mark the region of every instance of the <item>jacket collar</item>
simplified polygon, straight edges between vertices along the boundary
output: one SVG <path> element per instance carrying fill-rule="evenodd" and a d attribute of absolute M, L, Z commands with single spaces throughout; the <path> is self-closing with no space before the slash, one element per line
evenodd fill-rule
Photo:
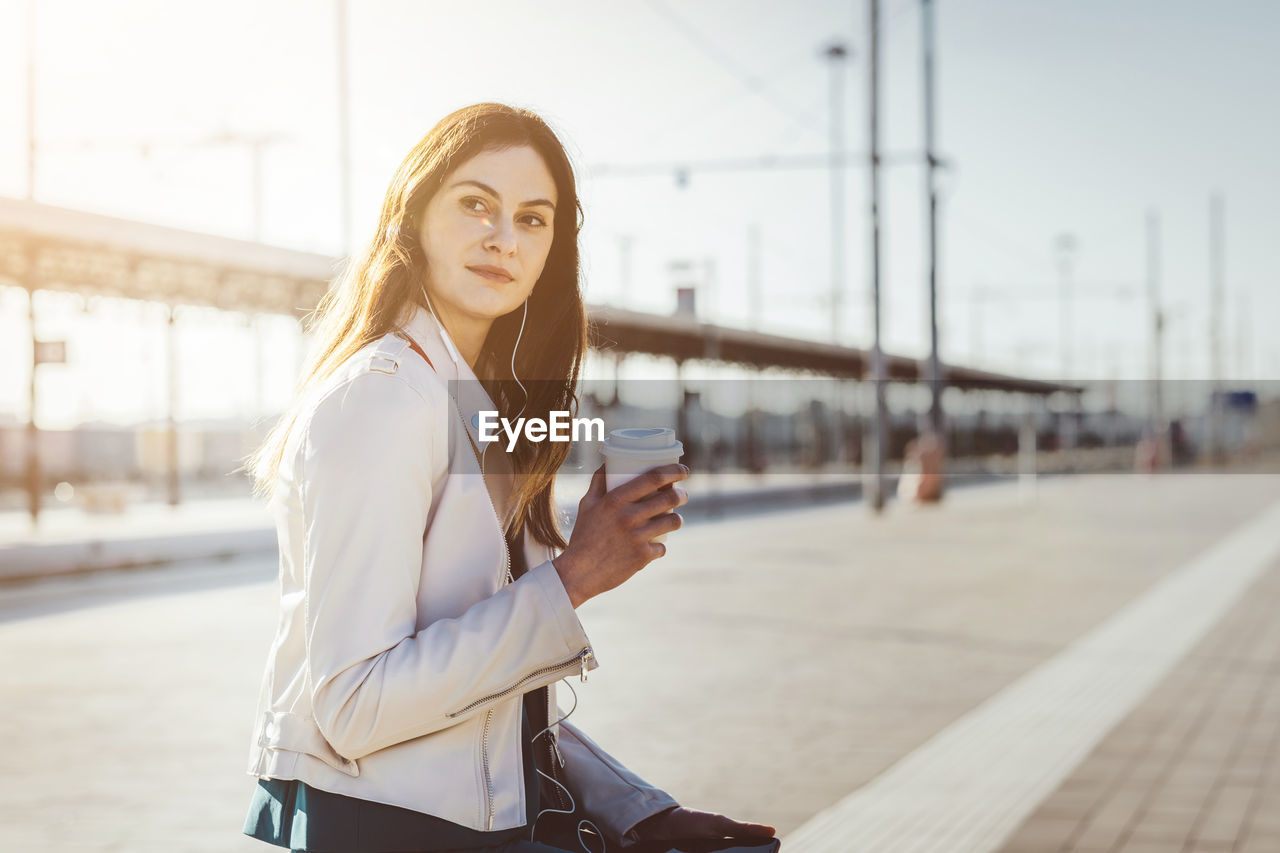
<path fill-rule="evenodd" d="M 436 373 L 448 383 L 456 383 L 448 386 L 449 394 L 454 397 L 466 420 L 473 437 L 478 442 L 478 430 L 473 421 L 480 410 L 493 410 L 497 408 L 484 390 L 473 370 L 460 353 L 449 333 L 433 312 L 415 303 L 412 316 L 404 329 L 418 344 L 429 357 Z"/>
<path fill-rule="evenodd" d="M 493 411 L 497 408 L 460 352 L 446 329 L 433 312 L 415 302 L 413 314 L 404 329 L 426 353 L 440 378 L 446 382 L 448 392 L 458 406 L 475 446 L 485 451 L 485 483 L 495 507 L 505 523 L 512 486 L 512 468 L 505 454 L 505 442 L 501 440 L 490 444 L 487 449 L 480 439 L 477 421 L 478 412 L 482 410 Z"/>
<path fill-rule="evenodd" d="M 433 312 L 421 305 L 414 303 L 412 314 L 404 329 L 428 355 L 436 371 L 443 378 L 449 381 L 473 381 L 477 378 L 462 356 L 448 333 Z"/>

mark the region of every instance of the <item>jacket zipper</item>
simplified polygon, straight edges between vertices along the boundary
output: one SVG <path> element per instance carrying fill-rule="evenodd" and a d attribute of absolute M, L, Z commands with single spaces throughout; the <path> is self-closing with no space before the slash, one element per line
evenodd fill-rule
<path fill-rule="evenodd" d="M 486 826 L 486 830 L 492 830 L 495 813 L 495 799 L 487 752 L 487 737 L 490 724 L 495 710 L 490 708 L 486 715 L 482 736 L 482 763 L 487 795 L 488 815 Z"/>
<path fill-rule="evenodd" d="M 487 737 L 490 724 L 494 714 L 494 709 L 490 708 L 487 712 L 482 734 L 482 762 L 488 802 L 488 814 L 486 826 L 487 832 L 492 830 L 495 814 L 495 799 L 487 749 Z M 505 582 L 500 580 L 500 585 L 513 582 L 511 566 L 511 555 L 504 530 L 502 535 L 505 564 Z M 491 495 L 483 481 L 483 473 L 481 473 L 482 481 L 482 487 L 485 492 L 495 520 L 501 531 L 502 525 Z M 470 444 L 470 437 L 468 433 L 468 440 Z M 467 707 L 474 707 L 474 703 Z"/>
<path fill-rule="evenodd" d="M 571 657 L 557 663 L 534 670 L 507 688 L 476 700 L 462 708 L 446 714 L 448 718 L 457 717 L 481 705 L 493 700 L 499 699 L 517 690 L 529 681 L 549 673 L 575 665 L 580 664 L 582 681 L 586 681 L 587 661 L 593 657 L 593 651 L 588 645 Z"/>
<path fill-rule="evenodd" d="M 564 760 L 558 749 L 558 726 L 552 727 L 552 719 L 556 717 L 558 709 L 552 707 L 550 686 L 546 687 L 546 697 L 548 709 L 548 723 L 553 756 L 560 767 L 564 767 Z M 560 721 L 556 719 L 557 724 Z"/>
<path fill-rule="evenodd" d="M 511 555 L 509 547 L 506 542 L 506 538 L 504 533 L 503 538 L 503 544 L 505 560 L 505 580 L 499 584 L 504 585 L 514 582 L 511 566 Z M 493 506 L 492 501 L 490 497 L 490 505 Z M 496 518 L 496 507 L 494 513 Z"/>
<path fill-rule="evenodd" d="M 463 433 L 472 449 L 480 473 L 482 489 L 485 493 L 494 518 L 503 541 L 503 547 L 505 562 L 505 582 L 509 583 L 514 581 L 511 569 L 511 557 L 510 550 L 507 544 L 505 528 L 484 478 L 481 456 L 467 429 L 465 419 L 456 401 L 451 399 L 459 418 Z"/>
<path fill-rule="evenodd" d="M 491 708 L 487 712 L 482 735 L 482 761 L 488 800 L 488 818 L 486 827 L 491 832 L 495 814 L 495 799 L 489 764 L 487 748 L 487 735 L 495 710 Z M 513 583 L 511 568 L 511 556 L 504 532 L 502 537 L 505 562 L 505 583 Z M 501 528 L 501 521 L 497 517 L 496 507 L 482 479 L 482 484 L 495 518 Z"/>
<path fill-rule="evenodd" d="M 483 480 L 483 472 L 481 456 L 466 426 L 466 421 L 456 400 L 452 394 L 448 394 L 462 425 L 463 432 L 472 448 L 482 479 L 482 483 L 492 511 L 500 530 L 503 534 L 505 562 L 506 566 L 505 577 L 507 582 L 512 582 L 511 563 L 510 553 L 506 545 L 505 530 L 487 486 Z M 406 341 L 408 346 L 414 349 L 434 371 L 434 365 L 409 334 L 398 331 L 394 335 Z"/>
<path fill-rule="evenodd" d="M 503 542 L 503 547 L 506 583 L 514 582 L 511 567 L 511 555 L 507 540 L 504 526 L 488 487 L 483 478 L 482 459 L 467 429 L 466 421 L 456 400 L 449 395 L 460 420 L 463 433 L 472 449 L 480 472 L 482 489 L 485 493 Z M 494 713 L 494 709 L 488 709 L 482 731 L 482 763 L 488 803 L 488 815 L 486 825 L 487 831 L 492 829 L 495 813 L 495 798 L 490 770 L 487 747 L 488 732 Z M 447 715 L 451 717 L 456 716 L 488 699 L 482 699 L 457 712 Z M 586 665 L 584 661 L 582 668 L 582 677 L 585 682 Z M 411 346 L 417 349 L 412 339 L 407 338 Z M 589 647 L 584 650 L 589 658 L 591 651 Z M 433 367 L 428 359 L 422 354 L 428 365 Z M 525 680 L 534 676 L 527 676 Z M 504 694 L 494 694 L 499 696 Z"/>
<path fill-rule="evenodd" d="M 448 717 L 455 717 L 481 704 L 504 696 L 512 692 L 528 681 L 550 672 L 580 663 L 582 676 L 582 681 L 586 680 L 587 661 L 593 657 L 593 650 L 589 646 L 584 648 L 574 656 L 554 665 L 543 667 L 525 676 L 518 682 L 502 691 L 482 698 L 457 711 L 447 714 Z M 486 825 L 491 830 L 494 817 L 495 807 L 494 795 L 487 750 L 487 737 L 490 724 L 494 714 L 494 709 L 487 710 L 482 733 L 482 764 L 488 803 L 488 817 Z M 553 740 L 553 749 L 556 757 L 560 756 Z M 563 759 L 559 758 L 559 763 L 563 767 Z M 557 788 L 557 799 L 559 802 L 559 789 Z"/>
<path fill-rule="evenodd" d="M 555 760 L 556 754 L 553 742 L 551 753 L 552 762 L 549 766 L 552 778 L 559 784 L 553 784 L 554 796 L 557 808 L 562 811 L 569 810 L 569 804 L 564 801 L 564 793 L 559 785 L 564 783 L 559 781 L 555 768 Z"/>
<path fill-rule="evenodd" d="M 548 768 L 554 781 L 559 782 L 556 766 L 564 768 L 564 760 L 558 749 L 558 731 L 553 726 L 552 720 L 557 711 L 552 707 L 550 686 L 544 686 L 548 710 L 548 723 L 549 759 Z M 557 808 L 563 811 L 568 808 L 569 804 L 565 803 L 563 799 L 564 794 L 559 784 L 553 784 L 554 794 Z"/>
<path fill-rule="evenodd" d="M 478 700 L 460 710 L 447 715 L 451 717 L 457 716 L 478 705 L 508 694 L 530 679 L 576 662 L 580 663 L 580 678 L 582 682 L 587 682 L 588 662 L 593 656 L 592 648 L 586 647 L 571 658 L 558 664 L 542 668 L 526 676 L 514 685 L 500 692 Z M 487 749 L 488 732 L 494 713 L 494 709 L 488 709 L 482 731 L 482 764 L 488 803 L 486 829 L 492 831 L 496 807 Z M 510 548 L 507 542 L 505 529 L 487 486 L 483 481 L 483 471 L 481 467 L 482 485 L 495 520 L 502 534 L 505 563 L 505 583 L 513 583 Z M 564 760 L 558 749 L 557 734 L 554 729 L 548 728 L 549 738 L 549 767 L 552 777 L 556 777 L 555 768 L 557 764 L 563 769 Z M 465 419 L 454 401 L 464 432 L 471 447 L 479 468 L 481 459 L 466 427 Z M 562 810 L 567 808 L 560 785 L 553 785 L 557 808 Z M 547 689 L 547 703 L 550 708 L 550 691 Z M 548 715 L 548 727 L 552 721 Z"/>

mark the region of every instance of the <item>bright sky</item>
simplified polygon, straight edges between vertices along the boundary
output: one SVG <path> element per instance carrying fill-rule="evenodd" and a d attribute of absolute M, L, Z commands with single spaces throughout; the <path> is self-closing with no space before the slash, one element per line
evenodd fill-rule
<path fill-rule="evenodd" d="M 1147 375 L 1143 220 L 1149 207 L 1161 215 L 1163 287 L 1171 311 L 1166 376 L 1204 377 L 1209 365 L 1209 195 L 1225 195 L 1228 374 L 1279 378 L 1280 262 L 1277 258 L 1280 117 L 1272 85 L 1280 76 L 1280 3 L 1110 2 L 1096 0 L 938 0 L 938 149 L 954 166 L 942 179 L 941 267 L 944 360 L 1056 379 L 1062 365 L 1054 240 L 1065 231 L 1077 237 L 1074 378 L 1140 378 Z M 554 122 L 581 166 L 587 299 L 666 313 L 674 307 L 673 259 L 713 265 L 714 286 L 700 297 L 708 318 L 734 325 L 748 324 L 749 228 L 759 225 L 764 329 L 822 339 L 830 336 L 830 177 L 825 170 L 694 172 L 686 189 L 669 176 L 611 177 L 600 166 L 828 152 L 829 68 L 820 51 L 835 38 L 850 44 L 844 136 L 849 150 L 867 149 L 867 2 L 733 0 L 460 4 L 367 0 L 348 3 L 356 237 L 373 227 L 384 187 L 405 151 L 448 111 L 479 100 L 502 100 L 534 108 Z M 263 240 L 332 255 L 343 251 L 337 170 L 335 4 L 298 0 L 194 2 L 42 0 L 36 3 L 37 131 L 41 147 L 35 197 L 43 202 L 242 238 L 253 238 L 250 156 L 246 145 L 198 144 L 224 132 L 277 139 L 265 156 Z M 89 419 L 131 421 L 164 413 L 162 312 L 119 303 L 90 311 L 53 297 L 41 307 L 40 336 L 69 338 L 70 365 L 42 369 L 40 423 L 56 428 Z M 292 386 L 298 351 L 288 321 L 264 323 L 262 392 L 255 377 L 259 346 L 240 316 L 192 312 L 182 319 L 180 417 L 254 417 L 281 404 Z M 882 175 L 885 348 L 913 356 L 927 351 L 922 171 L 914 165 L 892 165 Z M 921 150 L 919 0 L 883 0 L 882 150 L 891 157 Z M 1 0 L 0 22 L 0 195 L 25 196 L 25 9 L 24 0 Z M 844 342 L 864 347 L 870 340 L 867 172 L 858 166 L 847 173 Z M 20 291 L 2 290 L 0 308 L 0 418 L 26 415 L 26 304 Z M 971 293 L 983 285 L 1010 294 L 978 311 Z"/>

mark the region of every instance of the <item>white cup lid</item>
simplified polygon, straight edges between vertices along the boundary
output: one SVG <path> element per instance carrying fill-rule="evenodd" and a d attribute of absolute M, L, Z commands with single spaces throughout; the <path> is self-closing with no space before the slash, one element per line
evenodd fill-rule
<path fill-rule="evenodd" d="M 669 448 L 674 444 L 674 430 L 669 428 L 626 428 L 610 431 L 610 445 L 632 449 L 646 449 Z"/>
<path fill-rule="evenodd" d="M 609 436 L 604 440 L 601 450 L 602 455 L 637 459 L 656 458 L 677 458 L 683 454 L 682 442 L 675 439 L 675 431 L 671 428 L 624 428 L 610 431 Z"/>

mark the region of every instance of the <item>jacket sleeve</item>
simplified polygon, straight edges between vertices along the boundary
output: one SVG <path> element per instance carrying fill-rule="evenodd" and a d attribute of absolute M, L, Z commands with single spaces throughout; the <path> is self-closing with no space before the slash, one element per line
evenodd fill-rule
<path fill-rule="evenodd" d="M 513 686 L 530 690 L 566 675 L 560 664 L 576 666 L 589 641 L 552 562 L 546 561 L 454 618 L 440 619 L 417 630 L 417 605 L 425 536 L 451 535 L 449 530 L 425 530 L 432 499 L 432 455 L 447 453 L 445 403 L 427 400 L 412 385 L 394 374 L 371 372 L 358 374 L 323 397 L 310 419 L 300 448 L 306 659 L 306 674 L 317 727 L 335 751 L 354 760 L 387 746 L 443 729 L 483 712 Z"/>
<path fill-rule="evenodd" d="M 562 774 L 578 808 L 597 825 L 610 846 L 629 847 L 639 842 L 630 831 L 643 819 L 678 804 L 668 793 L 650 784 L 628 769 L 605 751 L 576 726 L 562 720 L 558 725 L 560 736 L 557 743 L 564 760 Z"/>

